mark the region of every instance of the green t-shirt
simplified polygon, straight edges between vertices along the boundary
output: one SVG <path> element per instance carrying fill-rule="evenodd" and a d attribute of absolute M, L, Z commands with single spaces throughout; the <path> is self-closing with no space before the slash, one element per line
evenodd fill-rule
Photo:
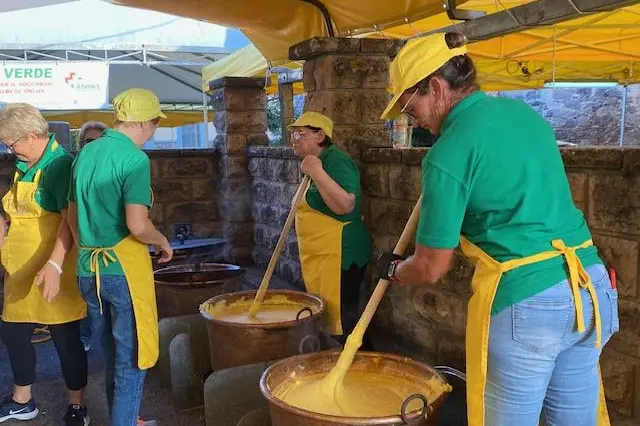
<path fill-rule="evenodd" d="M 47 146 L 40 160 L 30 168 L 27 167 L 27 163 L 19 160 L 16 163 L 16 168 L 18 172 L 18 180 L 24 182 L 33 182 L 37 171 L 41 170 L 39 185 L 35 195 L 36 202 L 46 211 L 57 213 L 68 207 L 67 196 L 72 168 L 73 158 L 55 139 L 55 134 L 50 133 Z"/>
<path fill-rule="evenodd" d="M 125 205 L 132 204 L 151 206 L 151 184 L 150 161 L 147 155 L 135 145 L 129 137 L 115 130 L 109 129 L 100 138 L 85 146 L 78 155 L 73 166 L 72 182 L 68 194 L 68 200 L 77 204 L 80 247 L 99 248 L 112 247 L 130 234 L 126 222 Z M 83 277 L 93 276 L 90 270 L 90 250 L 80 250 L 78 262 L 78 276 Z M 124 275 L 120 263 L 116 262 L 106 266 L 100 265 L 101 275 Z"/>
<path fill-rule="evenodd" d="M 317 186 L 312 183 L 306 195 L 306 200 L 310 207 L 341 222 L 351 222 L 344 226 L 342 236 L 342 257 L 341 268 L 347 271 L 354 262 L 360 267 L 368 263 L 371 257 L 371 238 L 362 220 L 362 196 L 359 169 L 353 160 L 345 153 L 336 148 L 334 144 L 324 149 L 320 156 L 323 168 L 330 177 L 347 192 L 355 196 L 355 207 L 351 213 L 343 215 L 338 215 L 331 211 L 322 198 Z"/>
<path fill-rule="evenodd" d="M 552 250 L 551 240 L 562 239 L 569 246 L 578 245 L 590 239 L 591 235 L 582 213 L 574 204 L 553 128 L 527 104 L 518 100 L 491 97 L 479 91 L 463 99 L 444 120 L 438 141 L 425 157 L 422 164 L 423 205 L 417 235 L 417 244 L 434 248 L 451 249 L 458 246 L 460 233 L 500 262 Z M 563 257 L 556 258 L 522 267 L 505 274 L 500 282 L 492 309 L 493 314 L 552 286 L 568 277 Z M 577 252 L 585 267 L 601 261 L 595 246 Z"/>

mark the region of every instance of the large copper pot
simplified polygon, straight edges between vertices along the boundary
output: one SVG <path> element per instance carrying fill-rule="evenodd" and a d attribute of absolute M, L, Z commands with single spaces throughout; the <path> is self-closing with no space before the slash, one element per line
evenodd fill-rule
<path fill-rule="evenodd" d="M 386 417 L 342 417 L 325 415 L 297 408 L 278 399 L 273 393 L 282 383 L 317 374 L 327 374 L 337 362 L 341 352 L 335 350 L 296 356 L 279 361 L 270 366 L 263 374 L 260 381 L 260 388 L 269 405 L 272 426 L 334 426 L 405 425 L 428 426 L 437 425 L 437 411 L 447 398 L 447 392 L 423 405 L 421 412 L 405 412 L 411 401 L 418 398 L 425 402 L 426 398 L 415 395 L 410 396 L 398 410 L 399 415 Z M 415 361 L 409 358 L 391 354 L 371 352 L 357 352 L 350 371 L 364 371 L 373 373 L 384 371 L 386 375 L 401 377 L 422 378 L 427 389 L 429 381 L 435 379 L 444 385 L 448 382 L 437 370 L 423 363 Z"/>
<path fill-rule="evenodd" d="M 209 314 L 205 309 L 206 305 L 214 306 L 218 303 L 224 303 L 228 305 L 241 300 L 250 301 L 255 298 L 256 291 L 244 291 L 216 296 L 206 301 L 200 308 L 200 313 L 208 322 L 208 328 L 210 343 L 211 366 L 214 371 L 232 367 L 276 360 L 303 353 L 308 350 L 318 350 L 319 340 L 319 322 L 325 309 L 325 304 L 319 297 L 299 291 L 279 290 L 269 290 L 265 295 L 263 303 L 269 303 L 270 298 L 285 296 L 290 300 L 302 306 L 296 320 L 273 323 L 259 324 L 246 324 L 229 322 L 217 319 Z"/>
<path fill-rule="evenodd" d="M 200 304 L 213 296 L 234 292 L 241 290 L 244 282 L 245 270 L 236 265 L 217 263 L 189 263 L 165 267 L 154 271 L 154 275 L 159 318 L 172 317 L 193 314 L 197 314 Z"/>

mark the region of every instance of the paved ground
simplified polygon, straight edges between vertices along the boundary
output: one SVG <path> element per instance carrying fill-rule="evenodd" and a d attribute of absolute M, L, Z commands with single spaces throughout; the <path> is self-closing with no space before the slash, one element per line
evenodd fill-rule
<path fill-rule="evenodd" d="M 34 386 L 34 395 L 41 412 L 37 418 L 29 422 L 18 422 L 10 421 L 2 424 L 9 426 L 61 426 L 61 419 L 66 409 L 66 390 L 53 344 L 49 342 L 36 345 L 38 362 L 37 371 L 37 382 Z M 156 419 L 158 426 L 199 426 L 204 425 L 203 409 L 201 408 L 185 412 L 176 412 L 172 405 L 168 391 L 160 387 L 157 375 L 152 370 L 145 381 L 145 392 L 141 410 L 141 415 L 146 419 Z M 90 425 L 99 426 L 109 426 L 108 419 L 108 412 L 104 390 L 103 362 L 99 347 L 95 343 L 94 348 L 89 353 L 89 365 L 90 375 L 87 390 L 86 401 L 92 421 Z M 11 392 L 11 374 L 6 351 L 4 347 L 0 342 L 0 395 L 5 396 Z"/>

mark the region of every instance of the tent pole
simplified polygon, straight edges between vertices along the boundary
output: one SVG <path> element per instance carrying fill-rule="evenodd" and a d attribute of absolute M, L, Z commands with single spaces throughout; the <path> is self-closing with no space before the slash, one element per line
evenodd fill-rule
<path fill-rule="evenodd" d="M 622 101 L 621 115 L 620 128 L 620 135 L 619 146 L 623 147 L 625 134 L 626 116 L 627 96 L 628 86 L 623 84 Z"/>
<path fill-rule="evenodd" d="M 205 142 L 205 146 L 207 146 L 209 142 L 208 119 L 208 114 L 207 97 L 206 93 L 202 90 L 203 110 L 203 118 L 204 128 Z"/>

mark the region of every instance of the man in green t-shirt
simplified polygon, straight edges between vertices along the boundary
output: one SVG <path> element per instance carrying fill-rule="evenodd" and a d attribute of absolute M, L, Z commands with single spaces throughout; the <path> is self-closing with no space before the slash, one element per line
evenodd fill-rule
<path fill-rule="evenodd" d="M 87 302 L 94 330 L 100 336 L 106 360 L 106 391 L 112 426 L 136 424 L 146 370 L 154 365 L 158 356 L 157 314 L 152 267 L 148 246 L 153 245 L 163 252 L 160 263 L 168 262 L 172 257 L 172 250 L 166 237 L 154 227 L 148 212 L 152 202 L 150 160 L 141 148 L 153 135 L 161 118 L 165 118 L 156 95 L 146 89 L 130 89 L 118 95 L 113 101 L 116 119 L 114 129 L 107 129 L 102 136 L 84 147 L 75 159 L 69 193 L 69 222 L 79 248 L 77 271 L 83 296 Z"/>
<path fill-rule="evenodd" d="M 380 276 L 393 282 L 428 285 L 436 283 L 450 268 L 458 244 L 476 267 L 472 285 L 474 293 L 469 302 L 466 337 L 468 424 L 535 426 L 543 409 L 550 424 L 561 426 L 577 424 L 584 426 L 604 425 L 606 406 L 599 406 L 599 379 L 598 360 L 603 346 L 618 328 L 617 293 L 591 240 L 591 234 L 582 213 L 575 207 L 552 127 L 530 107 L 522 101 L 488 96 L 477 88 L 475 65 L 466 53 L 464 37 L 454 33 L 436 34 L 409 41 L 392 63 L 391 74 L 394 97 L 382 117 L 389 119 L 405 112 L 412 117 L 415 126 L 424 127 L 439 138 L 422 162 L 422 200 L 414 254 L 406 259 L 388 252 L 379 257 Z"/>
<path fill-rule="evenodd" d="M 315 112 L 305 112 L 289 127 L 294 153 L 303 160 L 301 164 L 302 172 L 311 177 L 312 182 L 296 212 L 296 227 L 303 278 L 308 292 L 320 295 L 327 304 L 323 330 L 343 343 L 353 330 L 359 317 L 359 297 L 361 284 L 371 255 L 371 238 L 362 220 L 362 195 L 359 169 L 353 160 L 345 153 L 336 148 L 331 139 L 333 132 L 333 123 L 330 118 Z M 365 338 L 365 347 L 369 348 L 369 342 Z"/>

